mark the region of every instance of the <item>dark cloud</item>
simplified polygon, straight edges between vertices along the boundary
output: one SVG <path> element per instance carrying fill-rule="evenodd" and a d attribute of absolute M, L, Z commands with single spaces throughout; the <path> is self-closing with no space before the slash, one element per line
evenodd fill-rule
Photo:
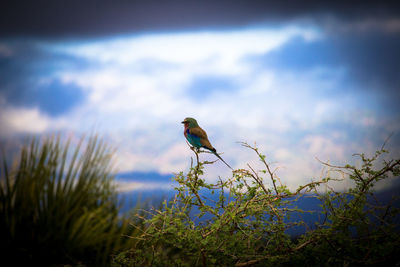
<path fill-rule="evenodd" d="M 0 95 L 5 98 L 9 106 L 10 105 L 20 107 L 37 107 L 44 113 L 50 116 L 57 116 L 67 112 L 82 102 L 84 98 L 84 96 L 80 88 L 73 84 L 64 84 L 57 80 L 52 81 L 44 84 L 30 84 L 26 82 L 22 82 L 13 86 L 12 90 L 0 90 Z"/>
<path fill-rule="evenodd" d="M 263 0 L 245 1 L 215 1 L 207 0 L 201 1 L 179 0 L 166 1 L 144 0 L 118 0 L 114 1 L 102 0 L 91 0 L 83 1 L 73 0 L 63 1 L 43 0 L 27 1 L 3 0 L 0 5 L 0 36 L 40 36 L 44 37 L 85 36 L 96 36 L 140 31 L 189 29 L 212 27 L 228 27 L 244 25 L 266 21 L 286 20 L 301 17 L 312 17 L 327 14 L 332 14 L 347 19 L 352 19 L 362 16 L 382 16 L 395 15 L 399 13 L 398 5 L 388 4 L 388 1 L 319 1 L 315 0 L 309 1 L 288 0 L 274 1 Z"/>
<path fill-rule="evenodd" d="M 13 55 L 6 57 L 0 58 L 0 70 L 2 74 L 0 77 L 0 95 L 9 105 L 23 107 L 37 107 L 44 113 L 50 116 L 57 116 L 67 112 L 83 101 L 84 97 L 82 90 L 76 85 L 63 83 L 55 78 L 51 78 L 51 75 L 61 69 L 65 70 L 69 68 L 77 70 L 88 66 L 88 63 L 81 59 L 55 53 L 49 53 L 44 51 L 33 42 L 25 41 L 15 41 L 6 45 L 12 46 L 13 51 Z"/>
<path fill-rule="evenodd" d="M 257 61 L 262 68 L 272 68 L 296 72 L 299 76 L 304 71 L 315 69 L 317 67 L 324 67 L 328 69 L 333 69 L 344 68 L 348 74 L 344 77 L 348 85 L 352 83 L 358 85 L 355 87 L 368 92 L 375 92 L 385 99 L 383 100 L 390 102 L 392 107 L 398 110 L 398 104 L 400 101 L 400 49 L 400 35 L 396 33 L 388 33 L 375 31 L 360 32 L 332 33 L 326 36 L 322 39 L 310 42 L 300 38 L 295 38 L 277 50 L 266 54 L 262 57 L 250 58 L 246 60 Z M 348 86 L 340 88 L 343 93 L 349 90 Z M 341 93 L 336 90 L 333 94 Z"/>
<path fill-rule="evenodd" d="M 393 91 L 392 93 L 396 93 L 398 98 L 400 95 L 399 89 L 400 83 L 400 49 L 400 34 L 388 34 L 380 33 L 378 34 L 365 34 L 357 36 L 349 36 L 342 38 L 338 45 L 339 47 L 339 54 L 344 61 L 347 61 L 351 68 L 351 72 L 354 76 L 354 78 L 362 82 L 367 87 L 371 86 L 376 87 L 382 87 L 387 88 Z"/>
<path fill-rule="evenodd" d="M 289 41 L 288 43 L 273 51 L 268 53 L 261 57 L 257 56 L 247 59 L 252 61 L 256 60 L 263 67 L 283 69 L 295 71 L 307 70 L 322 65 L 331 67 L 339 64 L 341 60 L 339 59 L 337 47 L 335 45 L 331 40 L 320 40 L 308 42 L 301 37 L 296 37 Z"/>
<path fill-rule="evenodd" d="M 8 103 L 15 106 L 33 107 L 37 107 L 44 113 L 50 116 L 58 116 L 70 110 L 81 103 L 84 98 L 84 96 L 80 88 L 73 84 L 64 84 L 57 80 L 55 80 L 50 82 L 25 88 L 21 90 L 15 91 L 12 94 L 8 95 Z"/>

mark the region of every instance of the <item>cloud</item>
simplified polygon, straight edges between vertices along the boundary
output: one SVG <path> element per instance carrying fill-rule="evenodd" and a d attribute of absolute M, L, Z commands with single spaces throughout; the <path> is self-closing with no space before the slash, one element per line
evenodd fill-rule
<path fill-rule="evenodd" d="M 248 58 L 249 61 L 258 62 L 260 68 L 267 69 L 278 69 L 285 72 L 302 73 L 308 73 L 317 69 L 326 70 L 324 73 L 326 79 L 342 79 L 343 82 L 355 84 L 350 89 L 379 94 L 382 98 L 386 98 L 387 105 L 391 107 L 391 112 L 398 107 L 397 103 L 400 99 L 398 84 L 400 84 L 400 64 L 398 60 L 400 53 L 398 48 L 400 45 L 400 36 L 392 31 L 388 31 L 382 26 L 361 31 L 351 28 L 345 32 L 339 31 L 321 34 L 321 37 L 310 42 L 302 38 L 293 38 L 277 49 L 262 56 L 256 56 Z M 335 88 L 334 93 L 336 94 L 341 91 Z M 375 30 L 383 28 L 380 32 Z M 393 24 L 397 23 L 396 19 Z"/>
<path fill-rule="evenodd" d="M 50 128 L 50 124 L 54 127 L 51 123 L 50 119 L 39 112 L 38 108 L 28 109 L 24 108 L 20 109 L 10 108 L 2 108 L 0 114 L 1 135 L 6 136 L 12 136 L 13 134 L 24 133 L 29 133 L 34 134 L 43 133 Z"/>
<path fill-rule="evenodd" d="M 327 29 L 330 33 L 344 33 L 348 34 L 357 33 L 365 33 L 378 32 L 388 34 L 398 34 L 400 31 L 400 18 L 396 16 L 380 17 L 366 16 L 366 17 L 351 21 L 341 21 L 337 19 L 331 18 L 326 21 L 326 25 Z"/>
<path fill-rule="evenodd" d="M 172 30 L 192 30 L 208 28 L 231 28 L 256 24 L 265 22 L 274 23 L 301 18 L 317 18 L 325 15 L 329 15 L 351 21 L 373 14 L 384 16 L 393 16 L 399 13 L 399 5 L 393 2 L 361 1 L 352 2 L 346 1 L 324 1 L 310 0 L 301 2 L 292 0 L 272 1 L 259 0 L 253 1 L 214 1 L 210 0 L 192 1 L 175 0 L 163 2 L 153 0 L 143 1 L 81 1 L 73 0 L 57 3 L 48 0 L 24 1 L 20 5 L 11 0 L 3 0 L 0 10 L 0 36 L 35 36 L 57 38 L 64 37 L 101 36 L 135 32 Z"/>
<path fill-rule="evenodd" d="M 14 132 L 45 133 L 58 129 L 69 130 L 77 133 L 99 131 L 117 150 L 118 171 L 153 171 L 165 174 L 189 169 L 192 153 L 185 143 L 181 122 L 184 117 L 195 117 L 208 134 L 210 140 L 228 163 L 234 167 L 245 167 L 247 162 L 260 166 L 254 154 L 240 146 L 237 141 L 257 142 L 270 161 L 282 166 L 281 179 L 292 188 L 318 175 L 322 167 L 315 157 L 343 162 L 348 160 L 351 154 L 358 152 L 370 152 L 380 146 L 391 131 L 398 131 L 400 126 L 396 121 L 399 112 L 382 112 L 385 102 L 372 90 L 360 90 L 354 68 L 362 65 L 360 61 L 368 48 L 353 59 L 343 55 L 359 48 L 362 42 L 352 41 L 359 45 L 348 45 L 350 41 L 336 40 L 314 24 L 287 24 L 273 27 L 244 28 L 233 30 L 141 34 L 99 39 L 42 41 L 23 53 L 35 55 L 19 75 L 13 76 L 5 84 L 12 85 L 16 77 L 21 78 L 23 84 L 31 84 L 30 88 L 21 91 L 21 97 L 28 96 L 24 101 L 10 98 L 11 91 L 17 97 L 18 91 L 6 89 L 0 95 L 7 107 L 1 120 L 10 135 Z M 220 176 L 230 175 L 230 171 L 220 161 L 206 169 L 206 178 L 212 182 Z M 13 56 L 2 67 L 9 73 L 23 65 L 22 57 Z M 215 160 L 214 156 L 202 153 L 200 159 Z M 136 183 L 126 188 L 144 188 Z M 340 49 L 348 47 L 349 51 L 344 52 Z"/>
<path fill-rule="evenodd" d="M 275 49 L 295 36 L 299 36 L 311 40 L 318 34 L 309 28 L 286 27 L 273 30 L 240 30 L 236 32 L 221 32 L 190 34 L 150 35 L 100 42 L 73 43 L 69 45 L 56 45 L 50 49 L 59 53 L 64 52 L 68 54 L 98 63 L 92 65 L 97 67 L 77 72 L 69 70 L 60 73 L 59 79 L 65 83 L 75 84 L 85 92 L 86 103 L 75 109 L 71 114 L 72 128 L 100 121 L 100 127 L 120 137 L 113 141 L 123 148 L 119 157 L 120 166 L 122 170 L 136 169 L 143 170 L 156 168 L 163 173 L 176 171 L 187 165 L 186 159 L 190 154 L 183 140 L 180 122 L 185 116 L 194 115 L 208 129 L 211 136 L 218 136 L 224 132 L 214 134 L 214 130 L 223 118 L 231 117 L 232 130 L 237 131 L 237 127 L 257 129 L 268 110 L 278 109 L 272 113 L 282 118 L 278 106 L 285 107 L 281 103 L 277 103 L 265 110 L 263 98 L 276 88 L 279 82 L 273 72 L 255 73 L 252 64 L 243 64 L 242 59 L 249 54 L 263 53 Z M 165 68 L 150 72 L 138 71 L 136 67 L 146 59 L 150 59 L 154 62 L 164 62 Z M 275 129 L 287 129 L 291 126 L 288 120 L 270 117 L 268 122 Z M 230 146 L 244 137 L 232 134 L 221 148 Z M 234 49 L 223 49 L 223 46 L 228 46 L 235 41 Z M 238 90 L 225 89 L 227 82 Z M 176 53 L 187 46 L 188 52 L 182 54 Z M 193 57 L 184 56 L 192 53 L 197 54 Z M 225 142 L 214 137 L 215 142 Z M 204 45 L 192 47 L 200 42 Z M 81 114 L 85 114 L 85 118 L 81 118 Z M 75 121 L 81 122 L 74 126 Z M 205 90 L 204 86 L 210 86 Z"/>
<path fill-rule="evenodd" d="M 0 58 L 5 57 L 9 57 L 13 55 L 14 54 L 13 51 L 8 45 L 0 43 Z"/>
<path fill-rule="evenodd" d="M 2 45 L 9 50 L 7 57 L 0 58 L 0 69 L 2 72 L 0 79 L 0 97 L 4 98 L 8 105 L 21 108 L 37 108 L 40 112 L 52 117 L 56 117 L 71 110 L 83 101 L 84 96 L 81 90 L 77 85 L 62 81 L 55 76 L 57 71 L 65 71 L 71 68 L 78 70 L 86 65 L 83 61 L 64 54 L 57 54 L 42 48 L 39 40 L 20 40 L 7 40 Z"/>
<path fill-rule="evenodd" d="M 30 85 L 32 88 L 28 88 L 29 85 L 25 84 L 25 89 L 13 88 L 12 92 L 6 92 L 6 98 L 8 99 L 8 103 L 16 106 L 33 107 L 37 107 L 42 112 L 49 116 L 59 116 L 69 111 L 81 103 L 83 96 L 81 89 L 74 84 L 65 84 L 57 80 L 51 80 L 47 81 L 45 80 L 37 83 L 37 85 Z"/>
<path fill-rule="evenodd" d="M 133 172 L 120 172 L 116 177 L 114 181 L 118 191 L 121 192 L 142 191 L 167 190 L 173 190 L 174 185 L 172 183 L 172 175 L 161 175 L 156 172 L 145 172 L 135 171 Z"/>
<path fill-rule="evenodd" d="M 119 192 L 128 192 L 137 191 L 144 192 L 142 191 L 162 190 L 172 190 L 173 186 L 168 182 L 161 183 L 147 182 L 141 182 L 121 181 L 117 181 L 116 184 L 118 193 Z"/>
<path fill-rule="evenodd" d="M 216 71 L 235 74 L 235 70 L 241 70 L 240 66 L 237 66 L 238 60 L 245 55 L 266 53 L 280 46 L 295 36 L 309 40 L 311 40 L 316 37 L 318 33 L 312 28 L 292 26 L 287 26 L 281 28 L 271 29 L 253 28 L 245 28 L 241 30 L 219 31 L 208 31 L 173 33 L 165 33 L 128 36 L 120 38 L 114 38 L 110 40 L 86 42 L 78 43 L 64 44 L 54 47 L 54 50 L 89 59 L 99 63 L 105 63 L 110 64 L 115 63 L 125 67 L 134 65 L 134 63 L 142 63 L 142 60 L 157 60 L 154 62 L 164 62 L 173 66 L 180 66 L 177 64 L 184 64 L 189 67 L 191 71 L 196 70 L 203 70 L 200 65 L 205 64 L 212 67 L 208 72 Z"/>

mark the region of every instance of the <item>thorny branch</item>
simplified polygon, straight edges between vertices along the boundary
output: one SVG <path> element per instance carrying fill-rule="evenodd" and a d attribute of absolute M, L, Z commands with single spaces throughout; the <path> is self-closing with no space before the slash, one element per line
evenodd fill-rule
<path fill-rule="evenodd" d="M 191 161 L 191 169 L 185 177 L 182 173 L 180 183 L 189 196 L 183 195 L 176 197 L 170 210 L 175 210 L 169 213 L 162 212 L 158 213 L 161 223 L 149 225 L 163 234 L 168 234 L 164 228 L 183 226 L 183 230 L 179 228 L 173 229 L 173 233 L 178 232 L 180 238 L 184 238 L 180 249 L 190 246 L 198 252 L 197 258 L 204 267 L 208 262 L 209 258 L 219 254 L 230 255 L 231 265 L 240 266 L 249 266 L 265 261 L 270 258 L 279 259 L 299 252 L 306 248 L 312 248 L 322 243 L 333 251 L 335 256 L 339 257 L 339 244 L 335 238 L 338 231 L 335 227 L 351 224 L 355 219 L 350 215 L 359 212 L 360 199 L 366 195 L 378 179 L 385 178 L 389 172 L 396 173 L 400 164 L 400 159 L 387 162 L 384 167 L 374 172 L 369 165 L 365 168 L 358 168 L 349 165 L 343 166 L 336 166 L 326 162 L 320 162 L 331 170 L 340 172 L 343 177 L 350 176 L 355 180 L 357 187 L 351 191 L 342 193 L 336 192 L 327 184 L 331 181 L 340 181 L 344 179 L 335 179 L 328 176 L 301 186 L 294 191 L 290 191 L 278 178 L 258 149 L 245 143 L 240 143 L 245 147 L 255 151 L 263 164 L 264 170 L 258 171 L 248 164 L 246 169 L 239 169 L 233 172 L 233 177 L 224 181 L 218 176 L 219 182 L 212 184 L 208 184 L 201 178 L 203 165 L 214 162 L 199 162 L 199 153 L 207 152 L 191 147 L 196 157 L 196 167 Z M 287 239 L 285 232 L 288 228 L 301 223 L 285 223 L 288 213 L 299 211 L 309 212 L 289 206 L 310 192 L 314 194 L 306 196 L 320 198 L 323 204 L 325 218 L 315 230 L 310 230 L 310 235 L 293 241 Z M 199 209 L 204 213 L 208 213 L 213 219 L 198 225 L 190 221 L 190 216 L 184 217 L 189 223 L 178 224 L 174 225 L 177 219 L 174 214 L 179 214 L 194 207 Z M 385 208 L 377 207 L 372 207 L 375 212 L 378 208 L 382 210 L 377 220 L 382 227 L 390 224 L 386 217 L 392 216 L 391 205 Z M 220 190 L 220 201 L 214 201 L 198 193 L 201 188 L 214 189 Z M 246 244 L 240 251 L 235 251 L 228 246 L 230 241 Z M 368 262 L 369 254 L 360 259 L 345 256 L 345 260 L 351 262 L 362 261 Z M 264 183 L 261 173 L 266 173 L 272 181 L 272 189 Z M 321 197 L 316 188 L 324 184 L 327 188 L 327 193 Z M 156 238 L 152 235 L 146 235 L 144 231 L 140 238 Z M 367 224 L 366 218 L 357 218 L 360 223 Z M 351 194 L 355 196 L 350 204 L 347 196 Z M 368 235 L 361 237 L 368 242 L 372 240 Z M 262 249 L 250 251 L 255 244 Z M 185 203 L 179 207 L 179 202 Z M 229 192 L 229 198 L 225 197 Z M 165 242 L 169 242 L 168 236 Z M 251 185 L 249 181 L 254 181 Z M 383 230 L 383 234 L 388 234 Z"/>

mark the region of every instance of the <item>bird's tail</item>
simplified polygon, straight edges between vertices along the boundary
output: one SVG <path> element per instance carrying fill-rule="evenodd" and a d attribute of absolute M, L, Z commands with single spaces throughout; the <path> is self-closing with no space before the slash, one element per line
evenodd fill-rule
<path fill-rule="evenodd" d="M 222 159 L 223 158 L 219 156 L 216 151 L 213 151 L 214 154 L 223 162 L 232 170 L 234 169 Z"/>

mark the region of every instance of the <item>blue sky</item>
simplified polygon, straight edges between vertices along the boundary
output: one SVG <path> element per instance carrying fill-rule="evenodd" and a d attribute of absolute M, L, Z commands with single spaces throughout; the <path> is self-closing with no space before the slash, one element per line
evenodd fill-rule
<path fill-rule="evenodd" d="M 303 14 L 291 19 L 268 21 L 258 14 L 259 19 L 223 24 L 219 23 L 182 27 L 171 26 L 97 33 L 93 35 L 82 33 L 72 36 L 69 32 L 55 36 L 42 34 L 34 31 L 27 35 L 16 26 L 15 33 L 0 37 L 0 144 L 9 146 L 27 135 L 45 135 L 56 132 L 78 136 L 96 131 L 117 149 L 116 155 L 117 171 L 134 175 L 136 183 L 123 185 L 125 191 L 166 186 L 163 182 L 137 178 L 137 174 L 151 172 L 162 176 L 188 169 L 192 154 L 184 139 L 181 121 L 186 117 L 194 117 L 207 132 L 211 142 L 233 168 L 245 168 L 247 163 L 258 166 L 256 156 L 236 142 L 243 141 L 258 145 L 269 161 L 280 167 L 279 176 L 291 189 L 321 175 L 322 166 L 315 158 L 339 164 L 354 160 L 353 153 L 371 153 L 380 147 L 388 136 L 393 133 L 388 146 L 393 156 L 399 156 L 400 138 L 399 86 L 400 82 L 400 16 L 375 16 L 367 14 L 350 20 L 334 15 L 316 16 Z M 206 178 L 212 181 L 231 173 L 222 162 L 218 162 L 206 169 Z M 212 159 L 212 156 L 202 155 L 203 159 Z"/>

